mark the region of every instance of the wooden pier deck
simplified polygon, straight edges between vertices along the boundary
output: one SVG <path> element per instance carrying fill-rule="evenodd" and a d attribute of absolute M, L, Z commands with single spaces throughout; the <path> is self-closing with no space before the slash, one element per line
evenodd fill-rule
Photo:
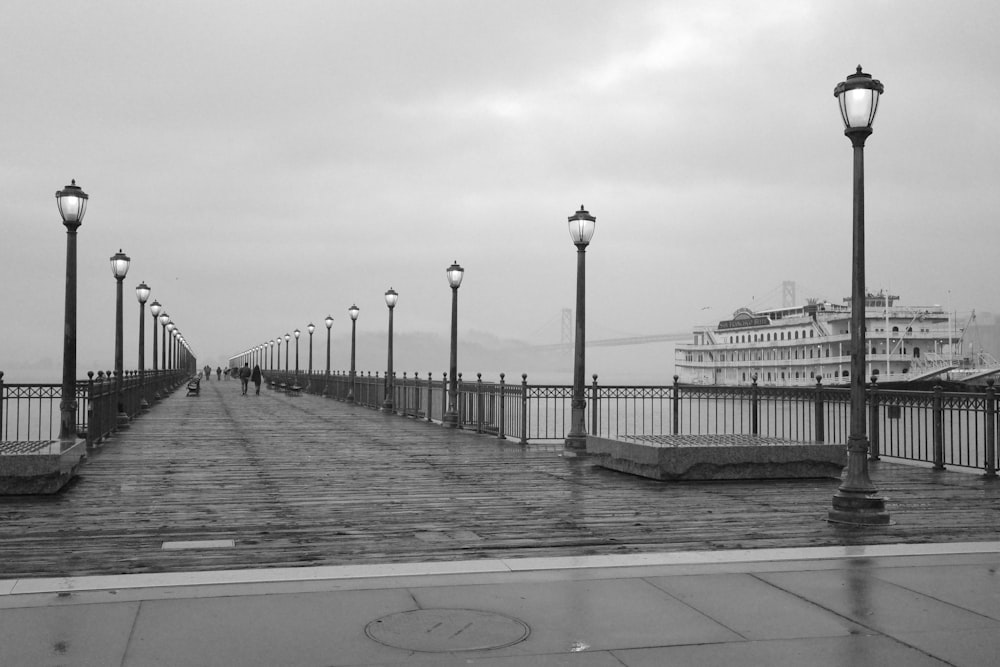
<path fill-rule="evenodd" d="M 1000 483 L 973 474 L 944 472 L 884 462 L 873 464 L 872 477 L 886 500 L 895 525 L 860 529 L 829 524 L 825 520 L 837 480 L 687 483 L 657 482 L 599 468 L 585 458 L 562 458 L 560 446 L 528 446 L 378 412 L 314 396 L 287 396 L 263 388 L 261 396 L 241 396 L 239 381 L 203 382 L 200 396 L 187 397 L 181 388 L 94 452 L 77 479 L 55 497 L 9 497 L 0 499 L 0 578 L 514 557 L 913 542 L 986 541 L 1000 538 Z M 164 542 L 233 541 L 230 547 L 163 549 Z"/>

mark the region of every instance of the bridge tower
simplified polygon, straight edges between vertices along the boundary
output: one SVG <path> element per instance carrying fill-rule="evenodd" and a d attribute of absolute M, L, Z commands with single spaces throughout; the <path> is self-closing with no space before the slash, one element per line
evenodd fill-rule
<path fill-rule="evenodd" d="M 787 308 L 796 306 L 796 288 L 794 281 L 784 281 L 782 285 L 783 296 L 782 297 L 782 307 Z"/>
<path fill-rule="evenodd" d="M 574 332 L 573 311 L 569 308 L 562 308 L 561 344 L 572 344 L 574 341 Z"/>

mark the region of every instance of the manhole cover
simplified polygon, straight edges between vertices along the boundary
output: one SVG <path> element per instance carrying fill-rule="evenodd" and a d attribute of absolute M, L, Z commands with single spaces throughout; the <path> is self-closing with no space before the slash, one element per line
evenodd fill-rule
<path fill-rule="evenodd" d="M 371 639 L 388 646 L 409 650 L 425 652 L 446 652 L 494 649 L 513 645 L 527 638 L 530 631 L 527 625 L 519 620 L 495 613 L 462 609 L 427 609 L 395 613 L 370 622 L 366 627 L 366 633 Z"/>

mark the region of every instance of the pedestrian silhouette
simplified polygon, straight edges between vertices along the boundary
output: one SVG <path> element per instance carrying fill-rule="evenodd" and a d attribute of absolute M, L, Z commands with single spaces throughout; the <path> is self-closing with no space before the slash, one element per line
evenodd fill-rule
<path fill-rule="evenodd" d="M 239 370 L 239 377 L 241 381 L 242 385 L 242 395 L 246 395 L 248 388 L 248 383 L 250 379 L 252 373 L 248 363 L 245 363 L 243 367 Z"/>
<path fill-rule="evenodd" d="M 256 395 L 260 395 L 260 390 L 262 379 L 262 374 L 259 365 L 255 365 L 251 375 L 251 378 L 255 386 Z"/>

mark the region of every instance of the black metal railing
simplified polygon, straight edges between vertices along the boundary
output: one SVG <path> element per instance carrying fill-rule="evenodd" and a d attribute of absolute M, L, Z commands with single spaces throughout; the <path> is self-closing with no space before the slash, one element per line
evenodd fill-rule
<path fill-rule="evenodd" d="M 756 385 L 732 387 L 674 384 L 633 386 L 599 385 L 596 374 L 587 388 L 587 420 L 591 435 L 612 438 L 669 434 L 749 434 L 792 440 L 846 445 L 849 436 L 850 410 L 849 387 L 827 387 L 818 382 L 812 387 L 761 387 Z M 931 391 L 883 390 L 874 381 L 867 390 L 868 430 L 872 460 L 884 456 L 933 464 L 935 468 L 956 467 L 979 469 L 991 477 L 996 477 L 998 416 L 993 385 L 957 392 L 938 389 Z M 570 429 L 572 387 L 565 385 L 531 385 L 523 374 L 520 382 L 508 383 L 502 373 L 497 382 L 483 381 L 481 374 L 469 382 L 459 374 L 457 404 L 460 428 L 527 443 L 563 440 Z M 268 380 L 275 388 L 313 393 L 346 401 L 351 394 L 355 404 L 382 410 L 390 391 L 385 375 L 358 373 L 353 379 L 347 374 L 268 372 Z M 442 422 L 447 400 L 447 376 L 394 375 L 391 385 L 392 413 L 430 422 Z"/>
<path fill-rule="evenodd" d="M 4 374 L 0 371 L 0 441 L 42 441 L 58 439 L 61 422 L 60 405 L 62 398 L 62 385 L 52 383 L 4 383 Z M 87 380 L 77 381 L 75 386 L 76 410 L 76 436 L 87 440 L 88 445 L 97 444 L 119 428 L 119 412 L 118 397 L 112 372 L 99 371 L 96 375 L 89 371 Z M 144 405 L 150 405 L 175 389 L 187 378 L 185 371 L 147 371 L 142 375 L 137 371 L 126 371 L 122 377 L 121 406 L 131 419 L 140 414 Z"/>

